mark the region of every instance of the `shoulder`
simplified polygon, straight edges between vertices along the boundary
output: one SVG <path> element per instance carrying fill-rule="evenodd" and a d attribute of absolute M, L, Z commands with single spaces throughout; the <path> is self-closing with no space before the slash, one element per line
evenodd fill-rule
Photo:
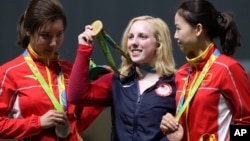
<path fill-rule="evenodd" d="M 17 57 L 13 59 L 8 61 L 1 65 L 1 72 L 4 71 L 10 70 L 17 69 L 21 67 L 22 67 L 23 64 L 26 64 L 22 55 L 21 55 L 17 56 Z"/>
<path fill-rule="evenodd" d="M 177 72 L 184 71 L 182 70 L 187 70 L 189 67 L 190 66 L 189 63 L 186 63 L 182 65 L 177 69 Z"/>
<path fill-rule="evenodd" d="M 111 89 L 113 85 L 112 86 L 113 81 L 112 79 L 114 75 L 114 74 L 113 72 L 109 72 L 111 73 L 104 74 L 100 76 L 99 75 L 97 79 L 92 81 L 91 84 L 100 87 L 98 88 L 102 88 Z"/>
<path fill-rule="evenodd" d="M 64 69 L 71 69 L 73 65 L 72 64 L 72 63 L 66 60 L 62 59 L 60 59 L 59 62 L 63 70 Z"/>
<path fill-rule="evenodd" d="M 221 54 L 215 62 L 219 64 L 223 64 L 227 66 L 230 66 L 235 64 L 239 64 L 239 62 L 235 59 L 232 57 L 222 54 L 222 56 Z"/>
<path fill-rule="evenodd" d="M 185 75 L 186 76 L 190 67 L 191 66 L 187 63 L 183 64 L 185 65 L 180 66 L 176 72 L 176 77 L 178 77 L 180 75 Z"/>
<path fill-rule="evenodd" d="M 174 92 L 176 88 L 175 79 L 175 75 L 170 75 L 172 76 L 167 76 L 162 78 L 162 79 L 159 80 L 158 84 L 167 84 L 170 88 L 171 86 L 171 90 L 172 88 Z"/>
<path fill-rule="evenodd" d="M 238 61 L 232 57 L 224 55 L 223 53 L 222 55 L 220 55 L 216 61 L 214 63 L 221 67 L 221 69 L 227 70 L 228 72 L 228 70 L 237 69 L 244 69 L 243 66 L 238 62 L 240 61 Z"/>
<path fill-rule="evenodd" d="M 170 83 L 174 82 L 175 78 L 175 77 L 174 73 L 173 75 L 162 77 L 163 78 L 159 80 L 165 82 Z"/>

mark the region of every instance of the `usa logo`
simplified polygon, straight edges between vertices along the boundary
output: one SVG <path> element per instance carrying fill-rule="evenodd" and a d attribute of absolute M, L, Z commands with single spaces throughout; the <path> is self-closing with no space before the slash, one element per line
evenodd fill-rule
<path fill-rule="evenodd" d="M 167 83 L 161 83 L 163 84 L 159 84 L 155 90 L 156 94 L 160 96 L 168 96 L 172 93 L 172 89 L 171 85 L 170 85 Z"/>

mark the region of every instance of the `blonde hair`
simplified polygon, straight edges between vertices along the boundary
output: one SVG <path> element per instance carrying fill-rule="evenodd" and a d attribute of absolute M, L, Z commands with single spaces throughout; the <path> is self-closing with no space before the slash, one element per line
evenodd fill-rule
<path fill-rule="evenodd" d="M 175 63 L 173 55 L 172 47 L 172 43 L 170 35 L 170 31 L 167 24 L 161 19 L 146 15 L 142 16 L 141 16 L 133 18 L 129 23 L 123 34 L 121 44 L 122 49 L 127 55 L 128 53 L 128 49 L 127 45 L 128 35 L 132 25 L 137 21 L 144 20 L 151 24 L 152 28 L 154 32 L 154 35 L 159 46 L 158 47 L 156 51 L 156 60 L 154 68 L 155 66 L 156 73 L 160 76 L 169 76 L 175 73 L 176 69 L 175 68 Z M 133 68 L 133 63 L 128 60 L 124 57 L 120 58 L 122 59 L 120 70 L 119 68 L 120 73 L 120 77 L 123 78 L 128 75 L 128 74 Z"/>

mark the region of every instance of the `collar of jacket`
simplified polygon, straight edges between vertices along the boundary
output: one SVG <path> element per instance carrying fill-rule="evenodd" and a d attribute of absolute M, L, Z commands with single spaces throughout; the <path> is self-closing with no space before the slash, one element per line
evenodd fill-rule
<path fill-rule="evenodd" d="M 209 58 L 213 53 L 216 48 L 214 43 L 210 43 L 206 50 L 200 55 L 194 58 L 190 59 L 186 57 L 187 62 L 193 67 L 198 68 L 202 68 L 205 64 Z"/>
<path fill-rule="evenodd" d="M 27 49 L 29 53 L 30 54 L 32 59 L 35 60 L 39 60 L 43 62 L 46 66 L 48 66 L 53 62 L 58 61 L 59 57 L 59 53 L 57 51 L 54 56 L 50 58 L 44 57 L 36 53 L 33 49 L 30 44 L 29 44 Z"/>

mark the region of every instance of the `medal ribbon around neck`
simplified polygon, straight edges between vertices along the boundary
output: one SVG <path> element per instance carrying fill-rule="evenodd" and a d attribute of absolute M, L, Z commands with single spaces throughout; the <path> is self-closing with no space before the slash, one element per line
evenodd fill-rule
<path fill-rule="evenodd" d="M 215 49 L 215 50 L 205 65 L 197 80 L 196 80 L 194 85 L 190 90 L 188 94 L 188 96 L 185 102 L 184 102 L 187 86 L 190 76 L 191 71 L 191 67 L 189 68 L 188 75 L 186 78 L 183 88 L 181 96 L 177 107 L 176 116 L 177 121 L 179 121 L 180 118 L 183 113 L 189 104 L 203 80 L 205 78 L 206 74 L 212 65 L 215 60 L 217 59 L 220 54 L 220 53 L 218 49 Z"/>
<path fill-rule="evenodd" d="M 137 66 L 141 69 L 147 72 L 155 73 L 156 71 L 154 67 L 147 65 L 135 65 Z"/>
<path fill-rule="evenodd" d="M 56 110 L 62 112 L 67 111 L 66 95 L 65 91 L 65 87 L 63 73 L 61 69 L 57 77 L 58 81 L 58 87 L 59 91 L 60 103 L 59 103 L 54 94 L 52 90 L 49 86 L 47 82 L 46 82 L 44 78 L 39 71 L 36 65 L 32 59 L 26 48 L 23 54 L 25 60 L 31 70 L 36 77 L 40 84 L 41 85 L 48 96 L 53 104 Z"/>

